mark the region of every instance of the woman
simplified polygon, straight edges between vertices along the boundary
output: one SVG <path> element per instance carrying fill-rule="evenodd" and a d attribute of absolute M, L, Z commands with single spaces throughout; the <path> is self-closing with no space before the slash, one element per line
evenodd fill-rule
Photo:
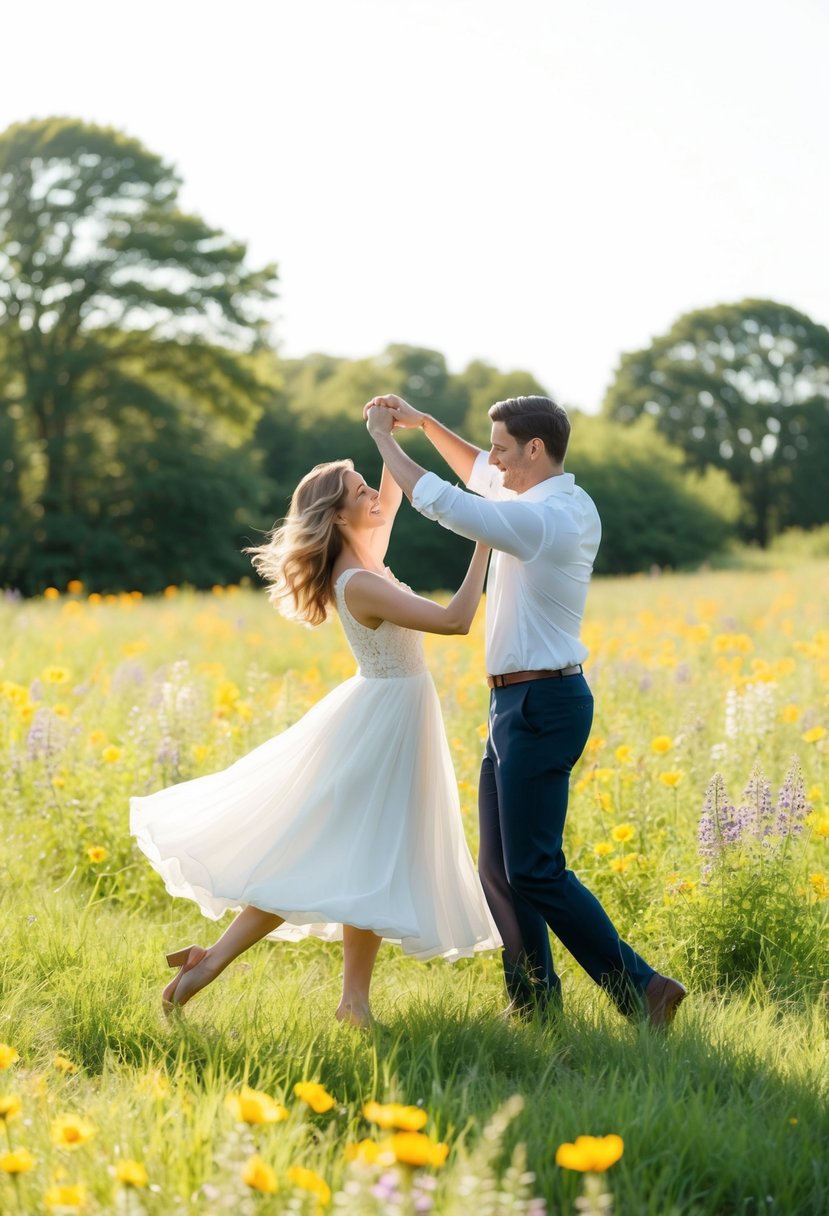
<path fill-rule="evenodd" d="M 369 986 L 381 940 L 396 942 L 412 957 L 454 959 L 501 945 L 463 835 L 455 778 L 434 685 L 424 663 L 420 633 L 461 634 L 469 631 L 482 590 L 489 549 L 477 546 L 461 587 L 446 607 L 414 594 L 382 565 L 402 493 L 384 469 L 380 492 L 370 489 L 349 460 L 316 466 L 298 485 L 287 518 L 251 556 L 269 586 L 269 596 L 283 614 L 316 626 L 335 605 L 360 670 L 286 730 L 221 772 L 131 800 L 130 828 L 171 894 L 193 899 L 210 919 L 243 908 L 212 947 L 191 946 L 166 956 L 169 964 L 181 968 L 161 996 L 164 1009 L 181 1006 L 216 977 L 237 955 L 262 938 L 298 940 L 309 935 L 344 941 L 343 993 L 335 1017 L 358 1026 L 370 1025 Z"/>

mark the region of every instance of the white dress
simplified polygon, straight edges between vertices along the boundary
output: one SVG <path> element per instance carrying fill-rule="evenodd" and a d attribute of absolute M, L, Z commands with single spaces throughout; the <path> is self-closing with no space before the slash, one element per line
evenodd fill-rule
<path fill-rule="evenodd" d="M 375 631 L 356 622 L 345 602 L 344 587 L 356 570 L 345 570 L 333 588 L 342 625 L 360 670 L 331 692 L 298 721 L 224 770 L 130 800 L 130 830 L 172 895 L 194 900 L 210 920 L 249 905 L 279 914 L 286 921 L 268 937 L 294 941 L 312 935 L 329 941 L 342 938 L 342 924 L 370 929 L 419 960 L 439 956 L 452 960 L 501 945 L 464 836 L 456 782 L 436 690 L 424 662 L 421 634 L 384 621 Z"/>

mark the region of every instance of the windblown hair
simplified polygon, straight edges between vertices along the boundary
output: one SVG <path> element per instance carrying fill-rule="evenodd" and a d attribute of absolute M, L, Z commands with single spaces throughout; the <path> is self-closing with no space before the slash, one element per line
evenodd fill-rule
<path fill-rule="evenodd" d="M 326 620 L 332 597 L 331 574 L 333 565 L 342 548 L 342 537 L 334 522 L 337 510 L 342 506 L 346 495 L 345 474 L 354 468 L 352 461 L 348 459 L 317 465 L 302 479 L 294 492 L 287 517 L 272 530 L 264 544 L 246 549 L 256 570 L 268 585 L 268 596 L 283 616 L 318 626 Z"/>
<path fill-rule="evenodd" d="M 549 456 L 558 464 L 563 464 L 570 435 L 570 422 L 565 409 L 546 397 L 529 395 L 511 398 L 495 403 L 488 411 L 491 420 L 503 422 L 508 433 L 524 446 L 533 438 L 541 439 Z"/>

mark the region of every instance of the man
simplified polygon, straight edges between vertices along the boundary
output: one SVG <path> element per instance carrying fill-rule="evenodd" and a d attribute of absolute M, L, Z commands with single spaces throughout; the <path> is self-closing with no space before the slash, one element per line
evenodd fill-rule
<path fill-rule="evenodd" d="M 566 866 L 562 845 L 571 770 L 586 744 L 592 722 L 593 698 L 580 667 L 588 653 L 578 637 L 588 585 L 602 529 L 594 503 L 563 468 L 570 428 L 566 412 L 545 396 L 511 398 L 491 406 L 491 451 L 488 455 L 395 395 L 374 398 L 365 408 L 368 428 L 390 472 L 420 513 L 467 538 L 487 542 L 494 550 L 487 586 L 486 662 L 491 693 L 488 739 L 479 780 L 480 878 L 504 945 L 503 962 L 511 1010 L 527 1017 L 536 1009 L 561 1008 L 560 982 L 553 965 L 548 926 L 626 1016 L 643 1015 L 655 1029 L 667 1027 L 686 993 L 678 982 L 654 971 L 619 935 L 601 905 Z M 472 493 L 465 492 L 421 468 L 402 451 L 392 433 L 394 429 L 419 427 Z"/>

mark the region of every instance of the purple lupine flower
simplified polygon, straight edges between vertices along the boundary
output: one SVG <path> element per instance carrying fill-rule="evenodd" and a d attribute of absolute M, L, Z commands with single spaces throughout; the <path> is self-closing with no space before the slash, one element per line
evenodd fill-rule
<path fill-rule="evenodd" d="M 48 759 L 63 748 L 65 740 L 65 731 L 62 721 L 48 708 L 42 707 L 35 712 L 27 736 L 26 750 L 28 760 Z"/>
<path fill-rule="evenodd" d="M 375 1197 L 382 1200 L 397 1202 L 402 1198 L 402 1193 L 399 1189 L 398 1184 L 399 1180 L 397 1174 L 393 1172 L 386 1172 L 380 1177 L 375 1185 L 371 1189 L 371 1194 Z"/>
<path fill-rule="evenodd" d="M 125 660 L 118 665 L 112 675 L 112 688 L 114 692 L 119 692 L 129 687 L 143 684 L 146 679 L 146 672 L 143 664 L 130 660 Z"/>
<path fill-rule="evenodd" d="M 798 758 L 794 756 L 791 760 L 784 783 L 779 792 L 773 830 L 774 834 L 784 838 L 788 836 L 798 836 L 803 830 L 804 820 L 810 809 L 806 799 L 803 778 Z"/>
<path fill-rule="evenodd" d="M 735 821 L 734 808 L 729 802 L 726 788 L 722 775 L 717 771 L 709 782 L 698 828 L 698 851 L 702 857 L 711 859 L 720 854 L 724 846 L 733 842 L 740 837 Z"/>
<path fill-rule="evenodd" d="M 761 841 L 772 832 L 773 809 L 772 804 L 770 783 L 762 773 L 759 762 L 755 762 L 743 794 L 743 802 L 736 812 L 736 821 L 739 827 L 739 836 L 749 834 Z"/>
<path fill-rule="evenodd" d="M 31 701 L 38 701 L 42 699 L 43 694 L 42 687 L 42 683 L 39 678 L 35 678 L 32 682 L 29 688 L 29 696 Z"/>
<path fill-rule="evenodd" d="M 170 765 L 177 768 L 179 761 L 179 746 L 177 741 L 166 734 L 162 739 L 156 753 L 156 762 L 163 765 Z"/>

